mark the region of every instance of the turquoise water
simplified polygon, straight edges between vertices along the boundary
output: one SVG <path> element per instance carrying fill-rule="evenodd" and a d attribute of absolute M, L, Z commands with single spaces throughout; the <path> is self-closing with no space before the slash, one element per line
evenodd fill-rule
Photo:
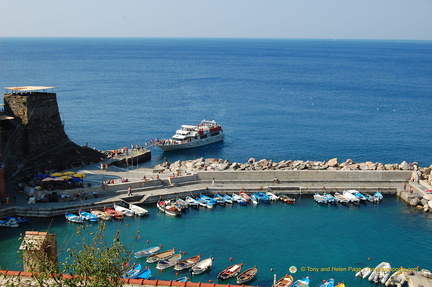
<path fill-rule="evenodd" d="M 289 266 L 297 266 L 298 272 L 292 275 L 296 278 L 310 276 L 312 286 L 316 286 L 324 279 L 331 277 L 340 282 L 344 281 L 349 286 L 370 286 L 369 281 L 354 278 L 353 270 L 367 266 L 375 267 L 379 262 L 388 261 L 395 268 L 402 266 L 409 268 L 421 267 L 431 269 L 430 260 L 432 256 L 432 215 L 418 212 L 394 196 L 386 196 L 381 205 L 365 204 L 358 206 L 322 206 L 315 203 L 311 196 L 297 197 L 296 206 L 279 203 L 244 206 L 236 205 L 188 211 L 181 218 L 171 217 L 159 212 L 155 206 L 147 206 L 150 212 L 150 216 L 143 218 L 126 218 L 124 222 L 112 221 L 107 224 L 107 237 L 119 229 L 122 234 L 123 242 L 131 251 L 162 244 L 164 249 L 175 247 L 178 252 L 186 252 L 185 256 L 201 254 L 203 258 L 210 256 L 214 257 L 214 264 L 210 272 L 193 277 L 192 282 L 216 281 L 217 274 L 223 269 L 235 263 L 242 262 L 245 269 L 257 265 L 259 272 L 257 278 L 251 285 L 270 286 L 275 273 L 278 278 L 289 272 Z M 65 222 L 64 218 L 58 217 L 51 219 L 35 219 L 29 226 L 18 229 L 3 229 L 2 243 L 10 247 L 1 251 L 0 264 L 1 268 L 18 269 L 16 250 L 20 244 L 17 240 L 19 233 L 28 230 L 48 231 L 58 235 L 60 258 L 67 246 L 66 242 L 75 240 L 75 224 Z M 149 264 L 153 274 L 152 278 L 168 280 L 178 277 L 173 268 L 161 272 L 156 269 L 154 264 Z M 137 230 L 141 233 L 140 239 L 134 240 Z M 185 276 L 186 272 L 180 272 L 178 276 Z M 230 280 L 225 283 L 236 283 Z"/>

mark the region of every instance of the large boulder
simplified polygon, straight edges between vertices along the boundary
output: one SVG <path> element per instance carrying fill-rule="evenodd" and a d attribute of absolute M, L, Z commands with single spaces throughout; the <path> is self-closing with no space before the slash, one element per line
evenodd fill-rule
<path fill-rule="evenodd" d="M 327 163 L 330 167 L 337 167 L 338 165 L 338 159 L 336 158 L 332 158 L 334 159 L 330 159 Z"/>

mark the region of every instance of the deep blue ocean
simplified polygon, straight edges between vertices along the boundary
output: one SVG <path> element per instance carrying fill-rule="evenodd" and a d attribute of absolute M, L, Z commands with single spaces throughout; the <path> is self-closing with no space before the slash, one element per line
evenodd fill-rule
<path fill-rule="evenodd" d="M 432 42 L 397 41 L 242 39 L 162 39 L 86 38 L 0 38 L 0 87 L 30 85 L 54 86 L 66 132 L 74 142 L 104 150 L 144 143 L 150 139 L 171 137 L 181 124 L 197 124 L 203 119 L 214 119 L 223 125 L 227 137 L 223 143 L 198 149 L 164 154 L 155 147 L 150 165 L 158 164 L 165 156 L 171 161 L 209 157 L 227 159 L 233 162 L 246 162 L 249 158 L 281 160 L 326 160 L 336 157 L 342 162 L 349 158 L 357 162 L 369 161 L 386 163 L 419 162 L 421 166 L 429 166 L 432 162 L 430 147 L 432 137 L 430 108 L 432 104 Z"/>
<path fill-rule="evenodd" d="M 226 135 L 225 142 L 188 151 L 165 153 L 153 148 L 151 165 L 159 164 L 165 156 L 169 161 L 211 157 L 244 163 L 250 158 L 279 160 L 326 160 L 337 157 L 340 162 L 350 158 L 357 162 L 369 161 L 386 163 L 417 162 L 423 167 L 432 164 L 430 145 L 432 141 L 431 119 L 432 95 L 432 42 L 396 41 L 364 41 L 240 39 L 58 39 L 0 38 L 0 86 L 5 87 L 32 85 L 54 86 L 66 132 L 73 141 L 103 150 L 144 143 L 150 139 L 170 137 L 181 124 L 197 124 L 204 119 L 214 119 L 223 125 Z M 161 244 L 168 249 L 174 247 L 191 255 L 214 256 L 215 260 L 212 272 L 192 278 L 193 282 L 215 280 L 218 272 L 236 262 L 244 262 L 246 267 L 257 265 L 260 273 L 253 285 L 271 286 L 274 274 L 280 279 L 292 265 L 300 269 L 293 277 L 311 276 L 311 287 L 330 276 L 351 286 L 371 286 L 368 282 L 354 278 L 352 271 L 326 271 L 326 268 L 349 268 L 374 267 L 382 261 L 388 261 L 395 267 L 413 268 L 417 266 L 430 269 L 432 220 L 432 216 L 417 211 L 394 197 L 386 197 L 381 205 L 362 205 L 358 207 L 318 206 L 310 197 L 304 196 L 293 206 L 279 204 L 243 207 L 236 206 L 189 212 L 181 218 L 173 218 L 157 212 L 156 206 L 148 206 L 150 217 L 140 219 L 127 219 L 125 223 L 109 222 L 108 235 L 120 229 L 126 244 L 134 249 Z M 17 253 L 19 233 L 28 230 L 49 230 L 58 235 L 60 251 L 64 250 L 69 239 L 74 240 L 75 226 L 58 217 L 53 219 L 34 219 L 29 226 L 16 229 L 3 229 L 0 238 L 3 244 L 0 254 L 0 268 L 19 268 Z M 171 279 L 177 275 L 171 270 L 159 273 L 152 265 L 153 278 Z M 136 241 L 131 239 L 139 229 L 142 238 Z M 324 268 L 316 274 L 308 268 Z"/>

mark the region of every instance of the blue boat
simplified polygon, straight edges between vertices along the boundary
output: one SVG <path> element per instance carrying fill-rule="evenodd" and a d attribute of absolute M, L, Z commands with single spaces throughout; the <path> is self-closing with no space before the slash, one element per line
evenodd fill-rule
<path fill-rule="evenodd" d="M 65 215 L 66 219 L 72 222 L 77 223 L 83 223 L 84 219 L 80 216 L 70 213 L 66 212 Z"/>
<path fill-rule="evenodd" d="M 359 202 L 367 202 L 367 197 L 364 196 L 364 195 L 357 191 L 353 190 L 351 193 L 361 201 Z"/>
<path fill-rule="evenodd" d="M 28 219 L 24 217 L 14 216 L 6 216 L 6 219 L 10 221 L 11 221 L 11 220 L 16 222 L 20 224 L 24 224 L 29 222 L 29 220 Z"/>
<path fill-rule="evenodd" d="M 199 204 L 201 206 L 209 208 L 213 208 L 213 207 L 215 204 L 205 200 L 200 197 L 197 197 L 196 200 Z"/>
<path fill-rule="evenodd" d="M 232 204 L 233 203 L 233 199 L 230 195 L 226 194 L 223 196 L 223 197 L 226 203 Z"/>
<path fill-rule="evenodd" d="M 81 210 L 78 212 L 81 217 L 88 221 L 92 222 L 96 222 L 98 221 L 98 217 L 95 215 L 85 211 L 81 211 Z"/>
<path fill-rule="evenodd" d="M 248 204 L 247 203 L 246 199 L 245 199 L 239 195 L 234 193 L 232 195 L 233 200 L 240 204 L 244 205 Z"/>
<path fill-rule="evenodd" d="M 181 277 L 174 280 L 176 282 L 188 282 L 189 281 L 189 277 L 185 276 L 183 277 Z"/>
<path fill-rule="evenodd" d="M 383 197 L 383 195 L 379 192 L 375 192 L 373 196 L 374 202 L 374 203 L 378 203 L 382 201 Z"/>
<path fill-rule="evenodd" d="M 201 195 L 200 198 L 211 204 L 215 205 L 217 202 L 216 200 L 212 198 L 205 195 Z"/>
<path fill-rule="evenodd" d="M 332 195 L 328 193 L 325 193 L 322 195 L 323 197 L 327 202 L 328 203 L 333 204 L 337 204 L 338 202 L 338 200 Z"/>
<path fill-rule="evenodd" d="M 213 197 L 214 200 L 216 200 L 217 204 L 223 206 L 225 206 L 226 202 L 226 201 L 221 195 L 217 194 L 216 193 Z"/>
<path fill-rule="evenodd" d="M 255 194 L 259 200 L 265 203 L 270 203 L 271 201 L 270 197 L 266 194 L 262 192 L 258 192 Z"/>
<path fill-rule="evenodd" d="M 316 202 L 320 204 L 327 204 L 327 199 L 325 198 L 321 195 L 317 193 L 315 193 L 313 197 Z"/>
<path fill-rule="evenodd" d="M 309 286 L 310 281 L 308 276 L 304 278 L 296 281 L 290 286 L 293 287 L 305 287 Z"/>
<path fill-rule="evenodd" d="M 331 278 L 329 279 L 324 281 L 320 284 L 316 286 L 318 287 L 333 287 L 334 285 L 334 280 L 335 279 Z"/>
<path fill-rule="evenodd" d="M 139 275 L 140 275 L 141 271 L 141 264 L 135 264 L 131 269 L 127 270 L 125 274 L 124 273 L 123 278 L 127 278 L 134 279 Z"/>
<path fill-rule="evenodd" d="M 147 268 L 145 269 L 134 278 L 136 279 L 150 279 L 151 277 L 151 270 Z"/>

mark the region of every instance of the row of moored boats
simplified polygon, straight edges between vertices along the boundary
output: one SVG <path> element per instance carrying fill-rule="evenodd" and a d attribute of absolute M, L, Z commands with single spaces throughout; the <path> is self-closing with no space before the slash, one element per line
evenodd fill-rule
<path fill-rule="evenodd" d="M 380 283 L 386 286 L 394 286 L 401 287 L 408 283 L 408 276 L 414 274 L 414 270 L 406 269 L 402 267 L 396 270 L 393 270 L 390 263 L 386 262 L 382 262 L 374 268 L 366 267 L 357 272 L 355 276 L 363 278 L 375 283 L 379 284 Z M 419 271 L 419 275 L 423 276 L 427 278 L 432 278 L 432 273 L 428 270 L 424 269 Z"/>
<path fill-rule="evenodd" d="M 12 216 L 8 216 L 5 218 L 0 220 L 0 227 L 19 227 L 20 224 L 25 224 L 29 222 L 29 220 L 28 219 L 24 217 Z"/>
<path fill-rule="evenodd" d="M 366 193 L 363 194 L 356 190 L 346 190 L 341 193 L 337 192 L 333 195 L 329 193 L 325 193 L 321 194 L 317 193 L 314 194 L 314 200 L 321 204 L 357 204 L 370 202 L 373 203 L 380 203 L 383 199 L 383 195 L 379 192 L 375 192 L 373 195 Z"/>
<path fill-rule="evenodd" d="M 104 220 L 117 219 L 121 220 L 126 216 L 143 216 L 148 214 L 148 210 L 145 209 L 137 205 L 129 204 L 129 208 L 114 204 L 113 208 L 107 208 L 105 207 L 103 211 L 94 209 L 89 212 L 81 210 L 78 211 L 78 214 L 75 214 L 67 212 L 65 214 L 66 219 L 72 222 L 77 223 L 82 223 L 85 221 L 96 222 L 100 220 Z"/>
<path fill-rule="evenodd" d="M 179 198 L 168 200 L 161 200 L 157 202 L 157 207 L 162 211 L 170 215 L 177 216 L 181 215 L 183 211 L 189 208 L 198 208 L 202 207 L 207 208 L 212 208 L 217 205 L 224 206 L 227 204 L 232 204 L 237 203 L 243 205 L 252 204 L 257 205 L 262 202 L 267 204 L 279 200 L 291 204 L 295 204 L 295 199 L 283 194 L 276 195 L 269 191 L 265 192 L 247 193 L 243 190 L 237 193 L 227 194 L 222 195 L 218 194 L 214 194 L 213 197 L 201 194 L 199 197 L 188 196 L 184 199 Z"/>

